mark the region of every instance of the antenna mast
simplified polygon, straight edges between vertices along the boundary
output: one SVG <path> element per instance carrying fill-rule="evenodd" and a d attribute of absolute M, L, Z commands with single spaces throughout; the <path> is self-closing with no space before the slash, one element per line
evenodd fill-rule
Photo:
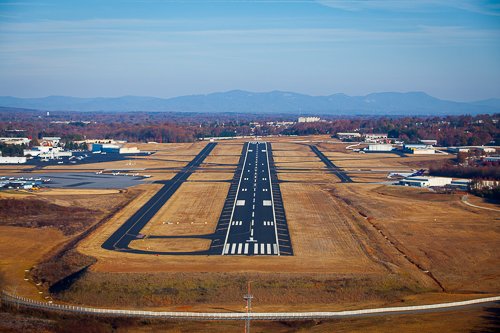
<path fill-rule="evenodd" d="M 247 316 L 245 320 L 245 333 L 250 333 L 250 321 L 249 316 L 248 314 L 251 313 L 251 301 L 253 297 L 254 296 L 250 294 L 250 284 L 254 281 L 247 281 L 248 285 L 248 294 L 244 296 L 245 301 L 246 299 L 247 304 L 246 311 L 247 309 Z"/>

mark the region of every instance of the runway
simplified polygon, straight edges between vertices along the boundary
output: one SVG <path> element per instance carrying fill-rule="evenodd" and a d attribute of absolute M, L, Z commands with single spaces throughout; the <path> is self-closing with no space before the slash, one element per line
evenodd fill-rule
<path fill-rule="evenodd" d="M 273 161 L 271 145 L 266 142 L 249 142 L 244 146 L 236 172 L 232 182 L 214 233 L 201 235 L 177 236 L 149 236 L 149 239 L 163 239 L 167 242 L 171 239 L 191 239 L 195 238 L 208 239 L 212 241 L 209 249 L 205 251 L 179 252 L 156 252 L 132 249 L 127 246 L 132 240 L 144 237 L 139 233 L 160 208 L 164 205 L 177 189 L 202 162 L 217 143 L 211 143 L 180 173 L 170 181 L 157 183 L 167 183 L 164 187 L 115 232 L 101 247 L 107 249 L 131 253 L 157 255 L 246 255 L 250 256 L 259 255 L 293 255 L 290 237 L 280 191 Z"/>

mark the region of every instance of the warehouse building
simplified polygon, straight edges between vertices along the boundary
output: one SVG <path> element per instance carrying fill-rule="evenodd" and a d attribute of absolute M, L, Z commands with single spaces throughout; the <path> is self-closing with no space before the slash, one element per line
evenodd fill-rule
<path fill-rule="evenodd" d="M 374 145 L 370 145 L 364 149 L 365 151 L 372 152 L 382 152 L 392 151 L 393 147 L 391 144 L 372 144 Z"/>
<path fill-rule="evenodd" d="M 127 154 L 140 153 L 140 150 L 136 148 L 138 147 L 123 148 L 117 145 L 109 144 L 92 144 L 92 152 L 95 153 L 114 153 Z"/>
<path fill-rule="evenodd" d="M 409 177 L 405 179 L 401 180 L 400 179 L 399 185 L 407 186 L 424 187 L 445 186 L 452 183 L 452 178 L 440 177 L 438 177 L 416 176 L 418 177 Z"/>
<path fill-rule="evenodd" d="M 0 164 L 21 164 L 26 163 L 27 159 L 26 157 L 1 157 L 0 155 Z"/>
<path fill-rule="evenodd" d="M 447 149 L 449 152 L 456 153 L 462 152 L 465 153 L 470 151 L 470 148 L 468 147 L 448 147 Z"/>

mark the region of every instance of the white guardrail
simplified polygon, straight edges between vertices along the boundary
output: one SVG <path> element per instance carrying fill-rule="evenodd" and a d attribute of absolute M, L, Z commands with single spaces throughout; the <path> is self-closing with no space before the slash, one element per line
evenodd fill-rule
<path fill-rule="evenodd" d="M 43 308 L 48 310 L 72 312 L 88 314 L 109 315 L 139 317 L 150 317 L 168 319 L 189 319 L 212 320 L 273 320 L 296 319 L 320 319 L 359 316 L 396 314 L 404 312 L 411 312 L 425 310 L 435 310 L 468 306 L 484 303 L 496 302 L 500 301 L 500 296 L 457 302 L 416 306 L 381 308 L 333 312 L 307 312 L 285 313 L 209 313 L 183 312 L 164 312 L 108 309 L 92 308 L 67 305 L 54 304 L 36 301 L 22 297 L 16 296 L 4 291 L 3 294 L 7 297 L 2 297 L 2 301 L 29 307 Z"/>

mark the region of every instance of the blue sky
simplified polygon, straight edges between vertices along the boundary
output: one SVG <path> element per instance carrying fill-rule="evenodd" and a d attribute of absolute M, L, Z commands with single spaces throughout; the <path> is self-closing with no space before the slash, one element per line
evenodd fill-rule
<path fill-rule="evenodd" d="M 138 1 L 8 1 L 0 0 L 0 96 L 43 97 L 51 95 L 82 97 L 115 97 L 131 95 L 167 98 L 184 95 L 222 92 L 237 89 L 259 92 L 278 90 L 317 95 L 344 93 L 352 96 L 380 92 L 423 91 L 434 97 L 456 101 L 471 101 L 500 97 L 500 1 L 442 0 L 408 0 L 388 1 L 374 0 L 332 1 L 294 0 Z"/>

